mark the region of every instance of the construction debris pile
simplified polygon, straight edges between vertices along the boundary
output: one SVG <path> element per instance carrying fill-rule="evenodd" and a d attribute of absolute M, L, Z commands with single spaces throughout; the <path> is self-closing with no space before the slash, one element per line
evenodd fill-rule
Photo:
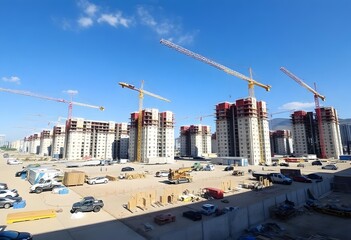
<path fill-rule="evenodd" d="M 286 199 L 284 202 L 278 205 L 273 207 L 271 210 L 271 216 L 274 217 L 284 220 L 292 217 L 296 215 L 297 211 L 297 210 L 295 207 L 295 203 Z"/>

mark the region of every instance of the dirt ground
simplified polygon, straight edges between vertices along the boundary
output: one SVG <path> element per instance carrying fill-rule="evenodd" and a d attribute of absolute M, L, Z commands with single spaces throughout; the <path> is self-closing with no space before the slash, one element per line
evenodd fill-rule
<path fill-rule="evenodd" d="M 122 223 L 124 228 L 129 228 L 125 236 L 130 235 L 129 239 L 136 239 L 135 232 L 142 238 L 146 236 L 138 232 L 143 223 L 152 221 L 155 214 L 166 211 L 171 211 L 176 214 L 177 222 L 156 228 L 150 233 L 153 238 L 163 233 L 188 226 L 190 222 L 181 216 L 182 212 L 190 209 L 199 210 L 204 200 L 194 204 L 180 202 L 160 207 L 155 207 L 145 210 L 138 209 L 135 213 L 130 212 L 123 207 L 133 194 L 147 190 L 153 190 L 159 193 L 173 186 L 165 183 L 166 178 L 158 178 L 154 176 L 156 171 L 172 169 L 192 165 L 194 161 L 178 161 L 170 165 L 146 165 L 130 163 L 101 167 L 85 167 L 77 169 L 66 169 L 64 163 L 47 162 L 63 170 L 83 170 L 90 176 L 112 175 L 117 177 L 121 172 L 121 168 L 128 165 L 134 167 L 136 172 L 145 172 L 147 177 L 143 179 L 111 181 L 107 184 L 92 185 L 84 184 L 83 186 L 69 187 L 70 193 L 62 196 L 54 195 L 49 192 L 34 194 L 28 194 L 29 182 L 14 177 L 15 172 L 23 167 L 6 165 L 5 160 L 0 156 L 0 182 L 7 182 L 10 188 L 16 188 L 28 203 L 25 210 L 44 209 L 52 206 L 63 209 L 62 213 L 55 219 L 45 221 L 51 224 L 49 229 L 42 228 L 42 220 L 29 222 L 24 224 L 18 223 L 13 225 L 17 231 L 30 231 L 35 235 L 35 239 L 64 239 L 69 240 L 80 239 L 74 235 L 82 232 L 88 224 L 98 224 L 104 221 L 116 221 Z M 295 236 L 291 239 L 303 239 L 316 234 L 329 236 L 340 240 L 349 239 L 345 226 L 351 225 L 351 219 L 346 219 L 333 216 L 325 215 L 304 209 L 303 213 L 284 221 L 273 220 L 284 228 L 289 235 Z M 196 192 L 205 187 L 219 187 L 221 182 L 225 180 L 232 180 L 236 187 L 240 183 L 253 181 L 248 173 L 248 169 L 267 172 L 272 171 L 279 171 L 279 167 L 267 167 L 263 170 L 260 166 L 238 167 L 245 172 L 245 176 L 232 176 L 230 172 L 222 171 L 226 167 L 217 165 L 215 171 L 207 172 L 192 172 L 194 182 L 178 185 L 177 187 L 192 192 Z M 266 198 L 303 187 L 306 183 L 295 183 L 289 186 L 285 185 L 276 185 L 266 190 L 257 192 L 245 189 L 241 189 L 232 193 L 231 205 L 240 207 L 249 205 Z M 104 201 L 105 205 L 100 214 L 84 214 L 80 220 L 72 219 L 69 211 L 72 203 L 87 195 L 92 195 Z M 332 178 L 336 171 L 322 170 L 317 166 L 307 165 L 301 170 L 303 174 L 317 172 L 326 178 Z M 351 194 L 334 193 L 325 197 L 323 201 L 331 201 L 349 204 L 351 199 Z M 344 174 L 351 176 L 350 163 L 338 163 L 339 169 Z M 0 225 L 5 225 L 5 214 L 19 210 L 7 209 L 0 209 Z M 92 235 L 85 240 L 97 239 Z M 296 168 L 296 164 L 291 164 L 290 168 Z M 56 233 L 54 237 L 48 233 Z M 110 231 L 118 231 L 118 229 L 111 229 Z M 24 166 L 32 162 L 25 162 Z"/>

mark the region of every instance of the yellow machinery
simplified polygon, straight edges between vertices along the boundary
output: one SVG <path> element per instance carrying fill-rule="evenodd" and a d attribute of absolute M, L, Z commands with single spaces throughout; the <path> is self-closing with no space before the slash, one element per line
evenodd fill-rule
<path fill-rule="evenodd" d="M 181 183 L 188 182 L 192 182 L 192 177 L 190 174 L 190 173 L 192 170 L 192 168 L 190 167 L 186 167 L 184 168 L 180 168 L 176 170 L 174 170 L 170 169 L 169 171 L 168 180 L 172 183 L 178 184 Z"/>
<path fill-rule="evenodd" d="M 133 85 L 127 83 L 121 82 L 119 82 L 119 85 L 123 87 L 121 88 L 128 88 L 135 91 L 139 92 L 139 113 L 138 117 L 137 136 L 137 159 L 136 157 L 137 162 L 140 162 L 142 157 L 141 156 L 141 149 L 142 143 L 141 145 L 142 137 L 142 114 L 143 100 L 144 94 L 154 97 L 167 102 L 169 102 L 171 101 L 167 99 L 160 96 L 144 90 L 143 87 L 144 80 L 142 83 L 140 89 L 137 88 Z"/>

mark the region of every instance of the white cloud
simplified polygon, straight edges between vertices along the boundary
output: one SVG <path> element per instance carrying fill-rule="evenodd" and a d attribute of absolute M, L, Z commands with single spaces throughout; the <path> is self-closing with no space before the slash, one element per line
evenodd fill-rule
<path fill-rule="evenodd" d="M 288 110 L 310 110 L 314 109 L 315 105 L 315 103 L 313 102 L 289 102 L 291 103 L 287 103 L 281 106 L 279 109 Z"/>
<path fill-rule="evenodd" d="M 91 18 L 87 17 L 82 17 L 78 20 L 78 24 L 83 27 L 87 28 L 93 25 L 93 20 Z"/>
<path fill-rule="evenodd" d="M 98 7 L 95 4 L 91 3 L 90 2 L 85 0 L 82 0 L 78 2 L 78 6 L 83 10 L 83 12 L 89 16 L 94 16 L 97 11 L 98 11 Z"/>
<path fill-rule="evenodd" d="M 85 13 L 90 16 L 96 15 L 95 14 L 98 10 L 97 6 L 93 4 L 89 3 L 85 10 Z"/>
<path fill-rule="evenodd" d="M 106 23 L 114 27 L 119 27 L 117 26 L 121 25 L 127 28 L 131 25 L 129 24 L 133 21 L 130 19 L 128 19 L 122 16 L 122 14 L 119 10 L 116 14 L 102 14 L 100 18 L 97 19 L 98 23 Z"/>
<path fill-rule="evenodd" d="M 78 94 L 78 91 L 76 90 L 66 90 L 62 92 L 70 95 L 74 95 Z"/>
<path fill-rule="evenodd" d="M 175 23 L 170 19 L 165 18 L 161 18 L 158 20 L 151 14 L 149 10 L 142 6 L 137 7 L 137 14 L 142 24 L 148 27 L 155 32 L 156 32 L 159 37 L 165 37 L 163 38 L 173 39 L 171 40 L 180 44 L 188 44 L 193 42 L 194 38 L 194 34 L 189 34 L 191 33 L 186 34 L 183 32 L 181 24 L 177 23 Z"/>
<path fill-rule="evenodd" d="M 18 84 L 20 84 L 20 78 L 16 76 L 12 76 L 10 77 L 2 77 L 2 80 L 6 82 L 10 82 Z"/>

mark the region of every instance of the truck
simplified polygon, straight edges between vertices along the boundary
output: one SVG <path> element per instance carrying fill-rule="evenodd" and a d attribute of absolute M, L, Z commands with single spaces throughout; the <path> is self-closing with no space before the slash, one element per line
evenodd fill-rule
<path fill-rule="evenodd" d="M 85 212 L 89 212 L 93 211 L 94 212 L 98 212 L 103 208 L 104 204 L 102 200 L 95 199 L 95 198 L 91 196 L 86 196 L 88 197 L 85 197 L 80 201 L 73 204 L 71 209 L 70 212 L 72 213 Z"/>
<path fill-rule="evenodd" d="M 61 185 L 61 184 L 53 180 L 49 179 L 47 180 L 45 180 L 39 183 L 35 184 L 30 187 L 30 193 L 36 193 L 38 194 L 44 191 L 50 191 L 57 187 L 60 187 Z"/>
<path fill-rule="evenodd" d="M 288 185 L 292 183 L 292 179 L 287 177 L 281 173 L 260 173 L 252 172 L 252 176 L 256 178 L 258 180 L 263 179 L 267 179 L 273 182 L 273 183 L 277 183 L 288 184 Z"/>
<path fill-rule="evenodd" d="M 43 167 L 38 167 L 40 168 L 30 168 L 27 172 L 27 178 L 29 182 L 33 185 L 45 180 L 52 179 L 58 176 L 62 176 L 63 174 L 64 173 L 60 170 L 56 169 L 52 169 Z"/>
<path fill-rule="evenodd" d="M 192 170 L 192 168 L 180 168 L 176 170 L 169 169 L 168 179 L 170 183 L 171 183 L 180 184 L 178 183 L 192 182 L 192 177 L 190 174 L 190 173 Z"/>
<path fill-rule="evenodd" d="M 195 171 L 202 171 L 204 167 L 201 163 L 197 162 L 196 161 L 192 167 L 192 170 Z"/>

